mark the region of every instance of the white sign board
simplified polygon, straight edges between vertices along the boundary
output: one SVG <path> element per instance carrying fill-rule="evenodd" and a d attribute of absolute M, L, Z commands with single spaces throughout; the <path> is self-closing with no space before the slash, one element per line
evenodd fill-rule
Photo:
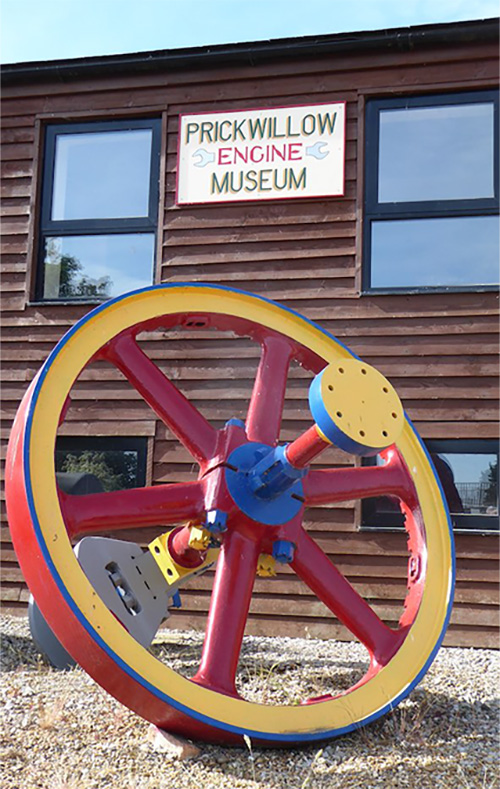
<path fill-rule="evenodd" d="M 345 102 L 338 103 L 185 115 L 180 116 L 178 156 L 177 204 L 185 204 L 337 196 L 344 195 L 345 125 Z"/>

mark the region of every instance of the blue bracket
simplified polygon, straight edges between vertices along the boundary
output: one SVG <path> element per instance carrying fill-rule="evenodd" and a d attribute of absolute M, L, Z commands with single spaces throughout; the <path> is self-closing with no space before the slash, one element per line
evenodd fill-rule
<path fill-rule="evenodd" d="M 250 488 L 257 497 L 264 499 L 271 499 L 275 498 L 288 489 L 298 480 L 304 477 L 308 469 L 297 469 L 286 460 L 286 446 L 278 446 L 267 453 L 248 473 L 248 483 Z"/>
<path fill-rule="evenodd" d="M 282 564 L 288 564 L 293 561 L 295 550 L 295 544 L 288 540 L 276 540 L 273 545 L 272 552 L 273 559 Z"/>

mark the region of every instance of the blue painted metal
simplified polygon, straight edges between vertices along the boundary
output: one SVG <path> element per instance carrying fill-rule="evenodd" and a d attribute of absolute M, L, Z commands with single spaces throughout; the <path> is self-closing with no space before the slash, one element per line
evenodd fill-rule
<path fill-rule="evenodd" d="M 286 540 L 276 540 L 273 545 L 272 554 L 273 558 L 278 562 L 285 564 L 291 563 L 293 560 L 296 546 L 293 542 Z"/>
<path fill-rule="evenodd" d="M 248 473 L 248 484 L 253 493 L 261 499 L 273 499 L 291 487 L 297 481 L 306 475 L 308 468 L 298 469 L 291 465 L 286 456 L 286 446 L 278 446 L 267 453 Z"/>
<path fill-rule="evenodd" d="M 245 423 L 243 420 L 236 418 L 233 417 L 228 420 L 225 424 L 226 427 L 231 426 L 235 426 L 243 428 L 245 428 Z"/>
<path fill-rule="evenodd" d="M 228 458 L 228 467 L 225 471 L 226 481 L 229 492 L 239 509 L 254 521 L 268 525 L 280 525 L 287 522 L 297 515 L 303 505 L 303 490 L 300 479 L 289 479 L 289 485 L 287 489 L 279 491 L 272 497 L 263 497 L 255 492 L 251 486 L 251 473 L 260 461 L 274 455 L 274 450 L 267 445 L 254 442 L 250 442 L 235 449 Z"/>
<path fill-rule="evenodd" d="M 207 512 L 204 527 L 213 534 L 219 534 L 225 532 L 227 529 L 227 513 L 216 509 Z"/>
<path fill-rule="evenodd" d="M 171 607 L 176 608 L 181 608 L 182 606 L 181 597 L 179 591 L 176 591 L 174 595 L 172 597 Z"/>

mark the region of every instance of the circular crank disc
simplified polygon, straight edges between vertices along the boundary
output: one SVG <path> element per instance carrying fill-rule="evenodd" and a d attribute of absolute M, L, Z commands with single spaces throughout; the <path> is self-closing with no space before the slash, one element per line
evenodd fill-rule
<path fill-rule="evenodd" d="M 313 741 L 346 733 L 383 715 L 408 694 L 428 669 L 443 639 L 451 610 L 454 574 L 453 542 L 444 496 L 424 446 L 407 417 L 396 446 L 417 497 L 417 504 L 405 513 L 410 524 L 408 550 L 417 544 L 419 568 L 410 568 L 401 643 L 385 665 L 377 666 L 366 679 L 341 695 L 311 704 L 292 706 L 268 706 L 243 700 L 197 684 L 171 670 L 131 637 L 99 598 L 75 557 L 59 502 L 54 469 L 54 450 L 58 426 L 69 393 L 77 377 L 102 347 L 129 328 L 173 314 L 226 316 L 226 326 L 240 321 L 262 328 L 263 334 L 279 334 L 326 364 L 357 357 L 326 331 L 300 315 L 269 300 L 232 289 L 202 285 L 162 285 L 127 294 L 99 306 L 77 323 L 58 344 L 29 388 L 16 418 L 8 453 L 7 504 L 14 545 L 27 582 L 44 615 L 62 644 L 91 676 L 122 703 L 156 725 L 193 737 L 222 742 L 239 742 L 244 734 L 265 745 Z"/>

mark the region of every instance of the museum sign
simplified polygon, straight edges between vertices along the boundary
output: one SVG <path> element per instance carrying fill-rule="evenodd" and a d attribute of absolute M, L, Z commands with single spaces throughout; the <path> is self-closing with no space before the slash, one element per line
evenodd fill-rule
<path fill-rule="evenodd" d="M 179 133 L 176 203 L 181 204 L 315 197 L 335 197 L 344 195 L 345 125 L 345 102 L 338 103 L 181 115 Z"/>

